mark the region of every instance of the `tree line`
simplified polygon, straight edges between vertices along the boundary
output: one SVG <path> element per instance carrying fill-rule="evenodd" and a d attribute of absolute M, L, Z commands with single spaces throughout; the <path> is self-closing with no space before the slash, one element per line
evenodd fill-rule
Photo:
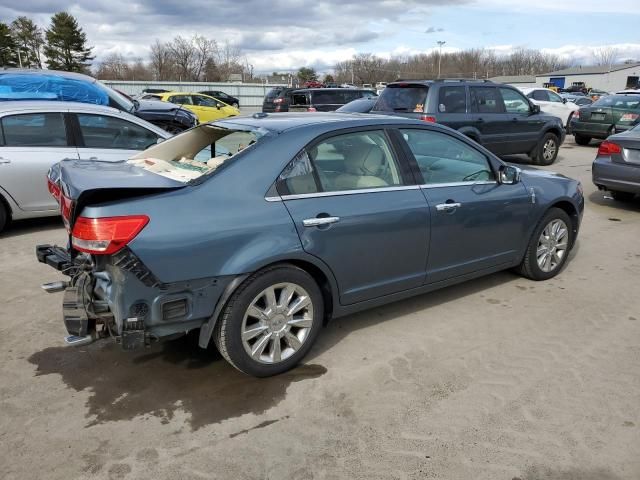
<path fill-rule="evenodd" d="M 80 72 L 86 72 L 93 57 L 91 53 L 92 48 L 88 47 L 86 35 L 73 16 L 65 12 L 57 12 L 51 18 L 50 24 L 47 29 L 42 29 L 26 16 L 20 16 L 9 24 L 0 21 L 0 67 L 43 68 L 43 64 L 50 69 Z"/>

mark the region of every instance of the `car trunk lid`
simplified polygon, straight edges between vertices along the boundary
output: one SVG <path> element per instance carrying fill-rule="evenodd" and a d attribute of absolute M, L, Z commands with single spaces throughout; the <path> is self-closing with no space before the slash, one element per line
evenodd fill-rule
<path fill-rule="evenodd" d="M 70 230 L 83 207 L 89 204 L 123 199 L 152 194 L 185 187 L 187 184 L 155 173 L 136 166 L 127 161 L 111 162 L 95 160 L 64 160 L 51 167 L 48 176 L 48 184 L 50 192 L 58 201 L 65 226 Z"/>

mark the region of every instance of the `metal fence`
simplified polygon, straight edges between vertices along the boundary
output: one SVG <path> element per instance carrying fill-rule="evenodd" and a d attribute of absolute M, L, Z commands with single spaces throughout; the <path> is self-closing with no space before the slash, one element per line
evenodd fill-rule
<path fill-rule="evenodd" d="M 142 93 L 143 89 L 152 88 L 163 89 L 171 91 L 190 92 L 195 92 L 209 90 L 215 90 L 224 92 L 239 99 L 241 108 L 255 109 L 262 106 L 263 100 L 267 92 L 272 88 L 278 86 L 287 86 L 284 84 L 266 84 L 244 83 L 221 83 L 199 82 L 172 82 L 150 81 L 125 81 L 101 80 L 101 82 L 115 89 L 123 92 L 129 95 L 136 95 Z"/>

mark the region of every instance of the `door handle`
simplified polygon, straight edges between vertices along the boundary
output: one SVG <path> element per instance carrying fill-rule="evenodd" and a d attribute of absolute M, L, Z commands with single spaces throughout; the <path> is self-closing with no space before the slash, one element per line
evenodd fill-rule
<path fill-rule="evenodd" d="M 479 118 L 476 120 L 480 123 L 483 123 L 484 121 L 484 119 L 483 118 Z"/>
<path fill-rule="evenodd" d="M 455 202 L 457 203 L 445 203 L 436 205 L 436 209 L 437 211 L 441 211 L 450 212 L 455 210 L 460 207 L 463 204 Z"/>
<path fill-rule="evenodd" d="M 339 222 L 341 218 L 337 217 L 317 217 L 303 220 L 303 226 L 308 227 L 321 226 Z"/>
<path fill-rule="evenodd" d="M 7 164 L 11 163 L 11 160 L 9 159 L 5 159 L 2 157 L 0 157 L 0 164 Z"/>

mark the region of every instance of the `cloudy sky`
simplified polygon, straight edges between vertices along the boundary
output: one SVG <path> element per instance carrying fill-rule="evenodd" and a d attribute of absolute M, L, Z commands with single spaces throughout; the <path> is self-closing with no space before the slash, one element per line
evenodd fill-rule
<path fill-rule="evenodd" d="M 87 35 L 98 61 L 110 52 L 118 52 L 130 58 L 139 57 L 146 58 L 148 47 L 155 39 L 168 40 L 177 35 L 189 36 L 198 34 L 239 45 L 257 73 L 311 66 L 326 72 L 337 62 L 351 57 L 354 53 L 367 52 L 385 56 L 426 52 L 436 48 L 436 41 L 445 41 L 445 51 L 483 47 L 506 53 L 518 47 L 542 49 L 586 64 L 592 61 L 592 50 L 604 46 L 614 46 L 619 52 L 619 60 L 640 59 L 640 39 L 637 34 L 640 17 L 637 0 L 541 0 L 520 2 L 513 0 L 203 0 L 0 0 L 0 20 L 9 22 L 19 15 L 29 16 L 42 26 L 47 26 L 52 13 L 64 10 L 76 16 Z"/>

